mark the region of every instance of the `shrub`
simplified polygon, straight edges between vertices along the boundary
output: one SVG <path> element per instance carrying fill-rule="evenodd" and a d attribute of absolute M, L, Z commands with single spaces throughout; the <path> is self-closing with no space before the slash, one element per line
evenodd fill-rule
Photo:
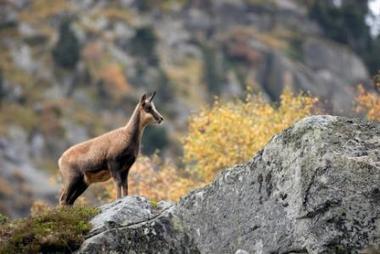
<path fill-rule="evenodd" d="M 4 215 L 0 213 L 0 225 L 3 224 L 4 224 L 8 221 L 8 217 L 7 217 Z"/>
<path fill-rule="evenodd" d="M 80 56 L 80 50 L 79 41 L 74 33 L 71 29 L 69 19 L 62 22 L 59 28 L 59 39 L 57 43 L 52 52 L 53 57 L 56 64 L 61 67 L 68 69 L 73 69 L 76 65 L 79 60 Z"/>
<path fill-rule="evenodd" d="M 285 90 L 281 96 L 280 106 L 276 107 L 266 102 L 258 95 L 248 95 L 245 100 L 238 100 L 234 102 L 223 103 L 217 100 L 215 102 L 211 108 L 204 108 L 201 112 L 190 119 L 188 136 L 184 140 L 184 161 L 188 164 L 193 164 L 195 169 L 202 177 L 205 181 L 210 181 L 219 170 L 225 167 L 247 160 L 267 143 L 272 136 L 288 127 L 296 121 L 310 114 L 317 100 L 311 97 L 303 95 L 295 95 L 289 90 Z"/>
<path fill-rule="evenodd" d="M 153 65 L 157 63 L 157 57 L 155 52 L 155 48 L 157 40 L 153 27 L 148 26 L 144 26 L 137 29 L 135 34 L 131 41 L 132 54 L 139 57 L 147 59 L 149 63 L 153 64 Z"/>
<path fill-rule="evenodd" d="M 85 234 L 89 232 L 90 228 L 89 220 L 97 213 L 97 209 L 93 208 L 79 207 L 71 208 L 58 208 L 45 210 L 39 214 L 27 218 L 10 221 L 0 226 L 0 253 L 23 253 L 72 252 L 79 247 L 84 239 Z"/>
<path fill-rule="evenodd" d="M 359 112 L 364 112 L 369 120 L 375 120 L 380 121 L 380 95 L 374 92 L 370 92 L 366 91 L 362 85 L 359 85 L 358 90 L 358 95 L 356 99 L 357 103 L 357 108 L 355 109 Z"/>
<path fill-rule="evenodd" d="M 142 152 L 147 155 L 152 155 L 157 150 L 161 151 L 165 149 L 169 144 L 169 139 L 168 134 L 165 128 L 156 127 L 152 127 L 148 126 L 146 129 L 142 139 Z"/>
<path fill-rule="evenodd" d="M 132 194 L 145 196 L 155 201 L 164 200 L 168 200 L 177 201 L 191 189 L 195 186 L 199 184 L 186 174 L 185 170 L 179 170 L 172 163 L 162 162 L 156 155 L 153 160 L 144 158 L 131 170 L 129 179 L 130 179 L 129 183 L 130 189 Z"/>

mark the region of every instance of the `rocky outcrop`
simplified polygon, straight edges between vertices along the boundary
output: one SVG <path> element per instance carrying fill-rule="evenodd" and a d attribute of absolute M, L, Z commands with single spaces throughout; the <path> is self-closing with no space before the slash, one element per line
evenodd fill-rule
<path fill-rule="evenodd" d="M 89 234 L 87 239 L 83 244 L 79 253 L 108 253 L 112 251 L 119 253 L 199 253 L 196 245 L 190 237 L 182 228 L 181 223 L 173 214 L 175 207 L 172 203 L 160 201 L 157 206 L 153 206 L 149 201 L 144 198 L 138 197 L 127 197 L 111 204 L 101 207 L 102 212 L 91 221 L 94 227 Z"/>
<path fill-rule="evenodd" d="M 275 137 L 249 162 L 223 171 L 218 175 L 213 183 L 204 188 L 192 192 L 177 204 L 161 202 L 155 207 L 145 199 L 138 197 L 128 197 L 103 207 L 101 213 L 93 219 L 94 228 L 80 249 L 79 253 L 99 253 L 116 251 L 118 253 L 357 253 L 364 248 L 380 245 L 380 124 L 331 116 L 312 116 L 304 119 Z"/>

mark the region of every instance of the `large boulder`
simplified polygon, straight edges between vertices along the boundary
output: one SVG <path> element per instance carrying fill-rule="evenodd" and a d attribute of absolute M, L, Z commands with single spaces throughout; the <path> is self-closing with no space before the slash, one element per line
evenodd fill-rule
<path fill-rule="evenodd" d="M 128 197 L 102 208 L 102 213 L 91 222 L 96 226 L 80 249 L 79 253 L 99 253 L 115 251 L 122 253 L 356 253 L 371 246 L 380 246 L 380 124 L 332 116 L 312 116 L 304 119 L 275 137 L 249 162 L 223 171 L 218 175 L 213 183 L 203 188 L 192 192 L 177 204 L 161 203 L 157 206 L 151 204 L 145 199 L 137 197 Z"/>

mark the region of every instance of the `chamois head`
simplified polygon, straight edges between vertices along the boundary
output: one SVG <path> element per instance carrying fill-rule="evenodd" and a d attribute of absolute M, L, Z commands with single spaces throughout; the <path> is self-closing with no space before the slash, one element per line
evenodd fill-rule
<path fill-rule="evenodd" d="M 146 94 L 142 95 L 142 96 L 139 103 L 140 103 L 140 108 L 142 120 L 144 124 L 148 124 L 155 121 L 159 124 L 164 120 L 162 116 L 157 110 L 153 102 L 153 99 L 156 93 L 154 91 L 150 98 L 147 98 Z"/>

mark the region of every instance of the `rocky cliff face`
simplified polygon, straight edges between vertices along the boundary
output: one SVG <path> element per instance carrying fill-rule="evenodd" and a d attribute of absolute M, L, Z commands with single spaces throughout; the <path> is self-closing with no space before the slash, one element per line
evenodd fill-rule
<path fill-rule="evenodd" d="M 247 163 L 222 171 L 211 184 L 204 188 L 192 192 L 177 204 L 162 202 L 154 206 L 145 199 L 138 197 L 128 197 L 102 207 L 102 213 L 93 219 L 94 228 L 80 249 L 79 253 L 99 253 L 114 251 L 118 253 L 357 253 L 363 249 L 380 244 L 380 130 L 379 124 L 331 116 L 313 116 L 302 120 L 272 139 L 265 148 Z"/>

